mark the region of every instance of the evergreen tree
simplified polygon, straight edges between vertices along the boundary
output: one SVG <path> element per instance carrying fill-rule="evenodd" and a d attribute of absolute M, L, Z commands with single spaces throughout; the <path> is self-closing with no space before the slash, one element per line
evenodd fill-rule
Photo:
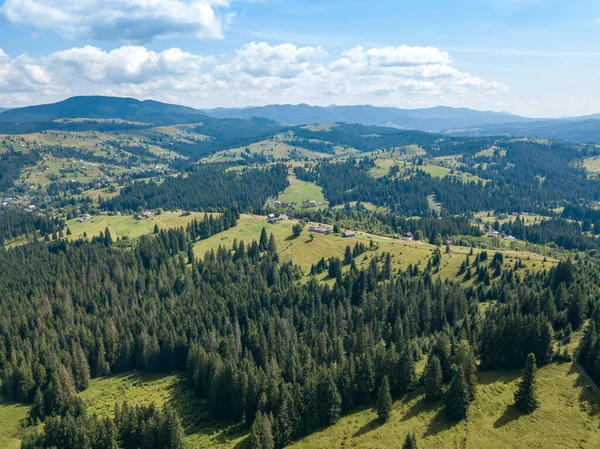
<path fill-rule="evenodd" d="M 536 362 L 535 355 L 532 353 L 528 355 L 526 365 L 514 397 L 516 406 L 524 412 L 528 414 L 532 413 L 539 405 L 536 394 Z"/>
<path fill-rule="evenodd" d="M 460 367 L 453 366 L 454 374 L 446 399 L 446 413 L 449 419 L 459 421 L 467 418 L 467 414 L 471 399 L 469 392 L 469 388 L 464 375 L 462 368 Z"/>
<path fill-rule="evenodd" d="M 377 413 L 378 417 L 381 422 L 387 422 L 391 414 L 393 404 L 391 396 L 390 391 L 389 381 L 387 376 L 385 376 L 380 387 L 378 392 L 377 405 Z"/>
<path fill-rule="evenodd" d="M 277 253 L 277 247 L 275 237 L 273 233 L 271 233 L 270 238 L 269 236 L 268 249 L 269 253 L 276 255 Z"/>
<path fill-rule="evenodd" d="M 437 401 L 442 396 L 442 386 L 443 376 L 441 366 L 439 359 L 436 355 L 431 355 L 425 369 L 423 380 L 426 399 L 431 402 Z"/>
<path fill-rule="evenodd" d="M 254 422 L 251 428 L 250 439 L 250 449 L 274 449 L 274 443 L 271 424 L 269 416 L 259 411 L 257 411 Z"/>
<path fill-rule="evenodd" d="M 418 449 L 417 441 L 416 438 L 415 434 L 411 432 L 407 434 L 406 438 L 402 446 L 402 449 Z"/>
<path fill-rule="evenodd" d="M 261 231 L 259 242 L 259 250 L 262 251 L 266 251 L 268 248 L 268 237 L 266 229 L 263 227 Z"/>
<path fill-rule="evenodd" d="M 344 258 L 344 263 L 345 265 L 349 265 L 352 261 L 353 257 L 352 256 L 352 252 L 350 246 L 348 246 L 350 245 L 346 246 Z"/>

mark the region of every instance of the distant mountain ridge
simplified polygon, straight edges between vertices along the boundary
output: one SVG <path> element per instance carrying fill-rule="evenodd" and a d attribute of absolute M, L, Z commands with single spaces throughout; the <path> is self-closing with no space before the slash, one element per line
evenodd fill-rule
<path fill-rule="evenodd" d="M 523 123 L 508 123 L 480 125 L 476 127 L 468 127 L 461 129 L 453 129 L 445 130 L 446 134 L 472 136 L 503 135 L 549 139 L 557 139 L 576 142 L 600 143 L 600 115 L 597 114 L 589 116 L 563 119 L 541 120 L 535 120 Z"/>
<path fill-rule="evenodd" d="M 276 105 L 242 108 L 222 108 L 203 110 L 150 100 L 141 101 L 133 98 L 98 96 L 77 96 L 55 103 L 4 110 L 0 109 L 0 130 L 5 133 L 27 133 L 47 129 L 67 129 L 77 131 L 99 129 L 97 125 L 75 122 L 63 124 L 58 128 L 55 120 L 74 118 L 103 119 L 117 119 L 134 122 L 146 123 L 150 126 L 184 123 L 211 122 L 211 127 L 221 128 L 221 133 L 233 133 L 232 127 L 250 127 L 253 131 L 262 127 L 273 129 L 279 124 L 298 126 L 310 124 L 353 123 L 369 126 L 379 126 L 467 136 L 490 135 L 506 135 L 600 143 L 600 114 L 578 117 L 554 119 L 541 119 L 527 118 L 504 112 L 478 111 L 466 108 L 438 107 L 419 109 L 402 109 L 391 107 L 379 107 L 367 105 L 345 106 Z M 254 118 L 259 120 L 249 124 L 248 119 Z M 260 120 L 273 121 L 268 124 Z"/>
<path fill-rule="evenodd" d="M 163 103 L 151 100 L 142 101 L 131 98 L 96 96 L 77 96 L 55 103 L 11 109 L 0 113 L 0 121 L 9 122 L 45 122 L 59 119 L 78 118 L 101 119 L 118 119 L 137 122 L 164 123 L 188 122 L 195 119 L 201 120 L 206 114 L 196 109 L 188 107 Z"/>
<path fill-rule="evenodd" d="M 478 111 L 465 108 L 437 107 L 421 109 L 402 109 L 391 107 L 377 107 L 368 105 L 346 106 L 331 106 L 325 107 L 300 104 L 298 105 L 271 105 L 259 107 L 239 108 L 221 108 L 205 110 L 211 116 L 222 118 L 246 118 L 257 116 L 292 125 L 336 123 L 336 122 L 359 123 L 364 125 L 387 126 L 409 129 L 415 129 L 432 132 L 439 132 L 446 129 L 466 127 L 487 124 L 497 124 L 511 122 L 525 122 L 533 120 L 503 112 Z"/>

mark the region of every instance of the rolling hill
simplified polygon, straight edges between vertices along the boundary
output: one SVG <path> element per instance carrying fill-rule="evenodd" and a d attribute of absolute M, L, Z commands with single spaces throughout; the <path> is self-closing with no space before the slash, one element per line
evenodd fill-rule
<path fill-rule="evenodd" d="M 201 111 L 188 107 L 163 103 L 151 100 L 140 101 L 132 98 L 106 97 L 100 96 L 77 96 L 56 103 L 18 108 L 3 112 L 0 116 L 0 121 L 9 122 L 43 122 L 61 119 L 78 118 L 101 119 L 117 119 L 136 122 L 149 123 L 181 123 L 197 121 L 201 121 L 206 115 Z"/>
<path fill-rule="evenodd" d="M 220 108 L 205 111 L 211 116 L 223 118 L 227 117 L 246 118 L 257 116 L 292 125 L 338 123 L 336 122 L 357 123 L 368 125 L 389 126 L 410 129 L 414 129 L 435 132 L 451 128 L 462 128 L 485 124 L 497 124 L 511 122 L 528 122 L 532 120 L 507 113 L 480 111 L 464 108 L 438 107 L 423 109 L 402 109 L 390 107 L 377 107 L 368 105 L 346 106 L 333 106 L 323 107 L 301 104 L 297 105 L 273 105 L 235 109 Z"/>

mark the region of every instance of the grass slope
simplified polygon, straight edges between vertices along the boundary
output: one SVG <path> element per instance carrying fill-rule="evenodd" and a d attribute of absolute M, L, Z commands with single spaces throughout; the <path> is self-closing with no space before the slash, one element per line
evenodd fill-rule
<path fill-rule="evenodd" d="M 425 403 L 422 393 L 416 392 L 395 403 L 390 421 L 382 426 L 377 422 L 375 410 L 368 408 L 343 418 L 335 425 L 309 436 L 292 446 L 296 448 L 400 448 L 407 432 L 415 432 L 420 449 L 455 448 L 499 448 L 600 448 L 598 408 L 590 403 L 593 394 L 570 364 L 552 365 L 538 370 L 538 393 L 541 405 L 532 415 L 524 416 L 514 406 L 513 396 L 520 373 L 516 372 L 478 372 L 477 397 L 471 407 L 467 421 L 456 424 L 446 419 L 442 402 L 432 405 Z"/>
<path fill-rule="evenodd" d="M 205 403 L 193 397 L 192 391 L 186 387 L 182 378 L 177 375 L 165 375 L 141 373 L 129 373 L 121 375 L 92 380 L 89 389 L 79 394 L 86 405 L 87 410 L 100 416 L 111 416 L 117 403 L 127 402 L 131 405 L 135 405 L 155 403 L 159 407 L 169 406 L 178 412 L 184 428 L 186 442 L 189 448 L 203 448 L 207 447 L 219 449 L 233 447 L 246 437 L 246 432 L 225 423 L 216 423 L 212 422 L 207 412 Z"/>
<path fill-rule="evenodd" d="M 290 174 L 289 179 L 290 185 L 277 197 L 281 202 L 294 203 L 299 206 L 303 204 L 305 201 L 314 200 L 318 202 L 324 202 L 325 200 L 322 188 L 313 183 L 299 180 L 294 176 Z"/>
<path fill-rule="evenodd" d="M 21 447 L 21 439 L 26 430 L 21 427 L 21 421 L 28 416 L 29 406 L 13 403 L 6 401 L 0 396 L 0 448 L 5 449 L 17 449 Z"/>
<path fill-rule="evenodd" d="M 432 256 L 435 246 L 423 242 L 395 239 L 359 232 L 352 238 L 343 238 L 337 235 L 324 235 L 313 233 L 314 240 L 310 241 L 307 227 L 299 238 L 292 238 L 292 227 L 296 220 L 290 220 L 272 225 L 267 223 L 264 216 L 242 215 L 236 227 L 197 243 L 193 249 L 197 257 L 203 257 L 206 252 L 217 248 L 220 244 L 230 249 L 235 239 L 249 243 L 253 240 L 259 240 L 262 228 L 275 235 L 278 250 L 283 261 L 292 261 L 300 266 L 306 274 L 312 265 L 322 258 L 337 257 L 342 258 L 347 245 L 353 246 L 358 240 L 368 244 L 372 239 L 377 248 L 358 257 L 355 262 L 359 268 L 368 266 L 371 258 L 380 255 L 385 251 L 392 254 L 393 269 L 404 270 L 411 264 L 419 264 L 423 270 Z M 534 272 L 552 267 L 557 262 L 550 258 L 543 263 L 544 256 L 529 252 L 503 250 L 504 258 L 504 268 L 513 267 L 517 259 L 522 260 L 525 267 L 519 273 Z M 452 246 L 449 254 L 443 253 L 439 272 L 433 277 L 455 278 L 471 248 Z M 492 258 L 494 251 L 488 251 L 488 265 Z M 481 251 L 474 248 L 474 255 Z"/>
<path fill-rule="evenodd" d="M 321 430 L 295 443 L 292 448 L 400 448 L 407 432 L 416 432 L 420 449 L 455 448 L 491 449 L 518 448 L 600 448 L 600 404 L 589 386 L 570 364 L 553 364 L 538 370 L 537 385 L 540 408 L 530 415 L 522 415 L 514 406 L 513 396 L 520 373 L 515 371 L 478 372 L 477 396 L 471 407 L 467 421 L 458 423 L 447 421 L 442 401 L 434 405 L 426 403 L 420 388 L 395 402 L 390 421 L 382 425 L 377 421 L 376 412 L 370 407 L 361 409 L 344 417 L 335 425 Z M 153 402 L 160 407 L 167 405 L 173 407 L 181 418 L 185 433 L 185 439 L 189 448 L 234 448 L 244 444 L 248 432 L 239 427 L 211 421 L 206 411 L 206 403 L 193 397 L 179 375 L 164 375 L 129 373 L 121 375 L 92 380 L 89 389 L 80 394 L 89 412 L 102 416 L 111 416 L 116 403 L 126 401 L 131 404 L 147 404 Z M 20 427 L 20 420 L 26 416 L 28 407 L 0 402 L 0 448 L 19 448 L 21 435 L 26 431 Z"/>
<path fill-rule="evenodd" d="M 153 232 L 155 224 L 161 229 L 184 227 L 195 218 L 199 220 L 204 217 L 204 213 L 192 213 L 186 217 L 177 212 L 163 212 L 162 214 L 154 216 L 149 219 L 144 219 L 136 222 L 132 216 L 128 215 L 116 216 L 103 215 L 93 216 L 90 220 L 79 223 L 76 218 L 67 222 L 72 234 L 71 238 L 76 239 L 82 236 L 85 231 L 87 234 L 88 238 L 98 235 L 108 227 L 113 238 L 120 237 L 136 238 Z"/>

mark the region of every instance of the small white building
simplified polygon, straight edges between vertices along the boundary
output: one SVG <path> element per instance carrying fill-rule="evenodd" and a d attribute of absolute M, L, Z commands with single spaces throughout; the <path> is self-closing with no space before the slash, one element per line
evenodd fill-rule
<path fill-rule="evenodd" d="M 278 220 L 285 221 L 289 220 L 289 217 L 285 214 L 280 214 L 278 218 L 280 219 Z"/>

